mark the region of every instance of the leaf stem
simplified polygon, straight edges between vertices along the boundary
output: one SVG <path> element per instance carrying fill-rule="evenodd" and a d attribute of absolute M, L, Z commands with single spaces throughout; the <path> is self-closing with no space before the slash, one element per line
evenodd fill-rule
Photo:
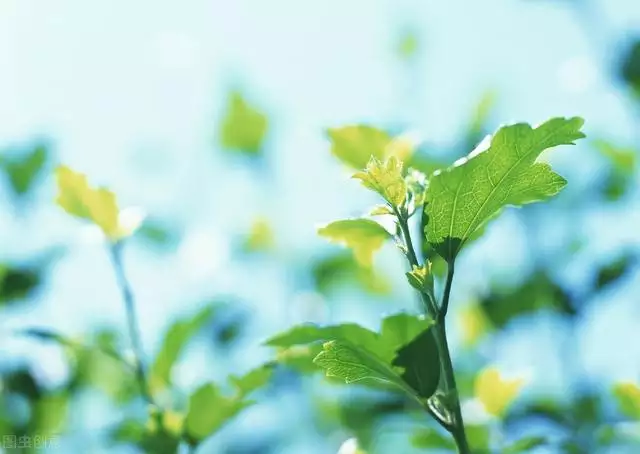
<path fill-rule="evenodd" d="M 452 261 L 448 265 L 446 281 L 443 296 L 442 303 L 438 312 L 437 320 L 438 324 L 444 325 L 445 316 L 446 316 L 448 309 L 452 285 L 454 274 L 454 262 Z"/>
<path fill-rule="evenodd" d="M 109 249 L 116 276 L 117 282 L 121 292 L 125 307 L 128 329 L 134 356 L 134 366 L 139 386 L 143 397 L 148 404 L 156 407 L 148 385 L 145 368 L 143 360 L 144 356 L 141 339 L 138 321 L 135 308 L 135 301 L 131 287 L 125 273 L 122 258 L 122 243 L 118 242 L 109 245 Z"/>

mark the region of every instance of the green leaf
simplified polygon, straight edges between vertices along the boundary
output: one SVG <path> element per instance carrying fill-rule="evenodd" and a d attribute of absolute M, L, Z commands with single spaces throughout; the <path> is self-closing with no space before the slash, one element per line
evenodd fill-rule
<path fill-rule="evenodd" d="M 347 251 L 340 251 L 313 262 L 311 271 L 314 279 L 315 286 L 317 291 L 325 295 L 329 294 L 331 290 L 340 286 L 346 283 L 353 283 L 369 294 L 376 295 L 389 295 L 391 292 L 391 284 L 386 275 L 380 273 L 373 267 L 363 267 L 356 261 L 352 254 Z"/>
<path fill-rule="evenodd" d="M 473 453 L 482 454 L 486 453 L 488 454 L 490 445 L 490 431 L 488 427 L 483 425 L 471 425 L 465 424 L 465 432 L 467 436 L 468 441 Z"/>
<path fill-rule="evenodd" d="M 74 171 L 67 166 L 59 166 L 56 171 L 56 176 L 58 189 L 57 204 L 68 213 L 74 216 L 91 221 L 101 228 L 107 238 L 115 241 L 123 237 L 123 233 L 119 225 L 119 210 L 114 193 L 104 188 L 94 188 L 90 186 L 85 175 Z"/>
<path fill-rule="evenodd" d="M 474 392 L 475 396 L 483 405 L 488 413 L 497 417 L 502 417 L 518 396 L 524 383 L 522 379 L 504 379 L 495 367 L 489 367 L 479 372 L 475 380 L 474 387 Z"/>
<path fill-rule="evenodd" d="M 268 118 L 264 113 L 254 106 L 249 103 L 242 94 L 236 91 L 230 94 L 224 116 L 220 126 L 220 144 L 224 149 L 238 152 L 253 156 L 259 155 L 261 153 L 268 130 Z"/>
<path fill-rule="evenodd" d="M 362 125 L 354 125 L 338 128 L 332 128 L 328 129 L 327 133 L 332 143 L 331 152 L 346 165 L 358 170 L 365 168 L 372 156 L 380 160 L 385 158 L 386 153 L 386 149 L 392 139 L 386 132 L 370 126 Z"/>
<path fill-rule="evenodd" d="M 456 450 L 456 445 L 450 435 L 442 433 L 440 431 L 430 428 L 421 428 L 412 435 L 411 442 L 414 447 L 422 449 L 439 449 Z"/>
<path fill-rule="evenodd" d="M 397 208 L 402 206 L 406 200 L 407 192 L 407 185 L 403 176 L 402 170 L 403 164 L 395 156 L 391 156 L 383 162 L 373 157 L 370 160 L 367 164 L 365 171 L 358 172 L 352 176 L 353 178 L 361 180 L 363 186 L 377 193 L 393 207 Z"/>
<path fill-rule="evenodd" d="M 462 162 L 434 174 L 431 178 L 426 193 L 425 212 L 429 219 L 424 232 L 430 244 L 447 262 L 452 262 L 471 235 L 488 220 L 498 214 L 503 207 L 510 205 L 518 206 L 547 199 L 557 194 L 566 184 L 566 180 L 554 172 L 548 164 L 536 162 L 540 154 L 546 149 L 561 145 L 568 145 L 585 136 L 580 130 L 584 122 L 580 117 L 569 118 L 554 118 L 535 128 L 523 123 L 500 128 L 491 141 L 490 147 L 486 151 L 471 154 Z"/>
<path fill-rule="evenodd" d="M 621 66 L 619 70 L 620 76 L 623 81 L 627 83 L 634 93 L 635 95 L 640 96 L 640 40 L 635 40 L 626 52 L 621 60 Z"/>
<path fill-rule="evenodd" d="M 410 29 L 405 29 L 402 34 L 398 42 L 397 47 L 397 53 L 400 58 L 404 60 L 409 60 L 414 57 L 420 49 L 420 43 L 419 38 L 415 31 Z"/>
<path fill-rule="evenodd" d="M 426 399 L 432 396 L 435 392 L 439 384 L 441 369 L 437 344 L 432 330 L 429 329 L 424 331 L 412 341 L 398 351 L 396 358 L 393 360 L 392 365 L 402 367 L 404 371 L 401 376 L 405 382 L 414 389 L 419 396 Z"/>
<path fill-rule="evenodd" d="M 219 430 L 234 417 L 246 408 L 254 404 L 253 400 L 248 400 L 247 396 L 266 384 L 271 376 L 272 368 L 267 365 L 252 370 L 240 377 L 231 376 L 229 380 L 235 390 L 234 395 L 224 395 L 215 383 L 206 384 L 197 389 L 191 396 L 189 402 L 189 408 L 184 425 L 186 439 L 193 447 Z"/>
<path fill-rule="evenodd" d="M 382 161 L 393 156 L 402 161 L 410 159 L 415 150 L 415 145 L 409 137 L 401 135 L 394 138 L 383 130 L 368 125 L 350 125 L 345 127 L 327 129 L 327 133 L 331 142 L 331 152 L 344 164 L 356 170 L 364 169 L 372 158 Z"/>
<path fill-rule="evenodd" d="M 363 355 L 371 355 L 383 363 L 385 368 L 391 370 L 396 377 L 403 371 L 396 371 L 392 363 L 400 349 L 412 341 L 421 333 L 430 327 L 433 322 L 418 316 L 401 313 L 388 316 L 382 321 L 380 333 L 374 332 L 358 325 L 350 323 L 323 327 L 311 324 L 298 325 L 285 332 L 273 337 L 265 343 L 270 346 L 279 347 L 278 361 L 285 364 L 293 363 L 297 369 L 309 370 L 305 367 L 305 363 L 316 350 L 295 348 L 292 347 L 310 344 L 315 345 L 319 342 L 336 341 L 355 346 L 361 350 Z M 366 385 L 375 385 L 370 380 Z M 411 389 L 408 384 L 405 388 Z"/>
<path fill-rule="evenodd" d="M 48 160 L 49 150 L 47 146 L 43 144 L 37 144 L 31 148 L 25 153 L 23 153 L 16 157 L 0 156 L 0 167 L 5 171 L 11 188 L 16 196 L 23 196 L 31 190 L 38 179 L 42 174 L 42 172 Z"/>
<path fill-rule="evenodd" d="M 318 234 L 332 242 L 344 244 L 352 249 L 355 257 L 359 264 L 366 267 L 371 267 L 373 263 L 373 256 L 374 252 L 381 248 L 383 244 L 387 239 L 391 238 L 391 234 L 375 221 L 367 219 L 347 219 L 333 222 L 319 229 Z"/>
<path fill-rule="evenodd" d="M 623 382 L 614 386 L 613 390 L 613 394 L 618 404 L 621 413 L 627 417 L 636 420 L 640 420 L 640 387 L 634 383 L 628 382 Z"/>
<path fill-rule="evenodd" d="M 517 441 L 511 445 L 503 449 L 502 454 L 517 454 L 529 452 L 531 450 L 544 445 L 548 442 L 544 437 L 538 436 L 532 436 L 521 439 Z"/>
<path fill-rule="evenodd" d="M 357 324 L 351 323 L 344 324 L 329 326 L 320 326 L 313 324 L 304 324 L 295 326 L 283 333 L 277 335 L 267 340 L 264 345 L 275 347 L 290 347 L 296 345 L 300 345 L 337 339 L 347 340 L 358 345 L 373 348 L 378 345 L 378 334 Z"/>
<path fill-rule="evenodd" d="M 410 285 L 421 292 L 433 293 L 433 288 L 434 280 L 433 275 L 431 271 L 431 264 L 432 263 L 428 262 L 420 267 L 414 266 L 412 271 L 407 272 L 406 276 Z"/>
<path fill-rule="evenodd" d="M 135 237 L 139 239 L 147 245 L 155 248 L 159 250 L 170 249 L 179 242 L 180 236 L 178 229 L 169 222 L 162 220 L 145 218 L 140 226 L 135 232 Z"/>
<path fill-rule="evenodd" d="M 595 289 L 599 291 L 608 286 L 615 283 L 620 279 L 628 274 L 637 264 L 640 258 L 630 253 L 626 253 L 621 256 L 616 258 L 610 262 L 605 264 L 597 270 L 597 274 L 595 280 Z"/>
<path fill-rule="evenodd" d="M 42 276 L 43 270 L 39 268 L 23 267 L 25 266 L 17 267 L 7 264 L 0 263 L 0 307 L 4 305 L 28 298 L 39 288 L 42 282 Z"/>
<path fill-rule="evenodd" d="M 149 379 L 152 392 L 156 393 L 162 391 L 170 386 L 172 369 L 192 337 L 197 334 L 211 319 L 215 309 L 211 306 L 207 306 L 191 317 L 177 321 L 171 326 L 165 335 L 162 345 L 150 369 Z"/>
<path fill-rule="evenodd" d="M 275 245 L 275 234 L 269 220 L 263 217 L 257 217 L 253 222 L 244 240 L 242 247 L 245 252 L 265 252 L 273 249 Z"/>
<path fill-rule="evenodd" d="M 334 341 L 324 343 L 323 349 L 318 356 L 314 359 L 314 363 L 326 370 L 327 377 L 335 377 L 343 380 L 347 383 L 352 383 L 368 380 L 380 381 L 398 388 L 404 391 L 410 396 L 415 397 L 415 392 L 407 385 L 393 368 L 385 361 L 372 352 L 346 341 Z"/>
<path fill-rule="evenodd" d="M 525 281 L 514 288 L 496 288 L 481 299 L 480 304 L 488 320 L 497 328 L 502 328 L 514 319 L 544 310 L 551 310 L 564 315 L 575 316 L 576 312 L 569 294 L 553 280 L 547 271 L 541 269 L 536 271 Z"/>
<path fill-rule="evenodd" d="M 263 365 L 252 370 L 240 377 L 232 376 L 228 379 L 236 390 L 239 395 L 246 396 L 263 387 L 268 383 L 272 376 L 273 372 L 272 366 L 268 365 Z"/>
<path fill-rule="evenodd" d="M 605 183 L 603 189 L 603 193 L 607 200 L 615 201 L 624 195 L 634 183 L 634 177 L 636 168 L 638 151 L 633 148 L 620 146 L 604 140 L 595 140 L 591 142 L 595 148 L 609 163 Z"/>

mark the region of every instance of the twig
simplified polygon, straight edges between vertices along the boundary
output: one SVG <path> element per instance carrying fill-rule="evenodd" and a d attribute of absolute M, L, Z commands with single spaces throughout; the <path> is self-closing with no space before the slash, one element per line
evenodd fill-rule
<path fill-rule="evenodd" d="M 139 324 L 135 309 L 135 302 L 132 290 L 125 273 L 121 255 L 122 243 L 118 242 L 109 245 L 109 249 L 116 276 L 117 282 L 122 294 L 125 307 L 128 329 L 134 356 L 134 364 L 137 378 L 142 395 L 149 405 L 155 405 L 148 383 L 144 364 L 143 360 L 144 356 L 139 328 Z"/>

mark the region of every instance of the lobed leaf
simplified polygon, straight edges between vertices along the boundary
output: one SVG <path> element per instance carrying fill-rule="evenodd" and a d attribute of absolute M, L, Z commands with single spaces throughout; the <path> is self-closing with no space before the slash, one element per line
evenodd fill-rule
<path fill-rule="evenodd" d="M 467 240 L 488 220 L 498 214 L 503 207 L 510 205 L 518 206 L 547 199 L 557 194 L 566 184 L 566 180 L 552 170 L 550 165 L 536 161 L 543 151 L 556 146 L 573 144 L 575 140 L 585 137 L 580 130 L 584 122 L 580 117 L 569 118 L 554 118 L 535 128 L 523 123 L 502 127 L 494 136 L 488 149 L 482 152 L 474 151 L 465 159 L 451 167 L 435 173 L 431 178 L 426 192 L 425 213 L 428 219 L 425 229 L 426 238 L 433 248 L 448 262 L 453 261 Z"/>

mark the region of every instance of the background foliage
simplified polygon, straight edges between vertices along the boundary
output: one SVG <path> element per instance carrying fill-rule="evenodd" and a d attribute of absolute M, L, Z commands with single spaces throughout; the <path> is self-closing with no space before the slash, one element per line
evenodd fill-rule
<path fill-rule="evenodd" d="M 466 155 L 489 132 L 511 120 L 538 123 L 557 115 L 585 117 L 588 140 L 548 155 L 558 172 L 571 183 L 549 204 L 509 210 L 459 255 L 450 319 L 451 340 L 471 439 L 479 446 L 496 440 L 496 423 L 478 408 L 477 371 L 491 364 L 507 375 L 526 376 L 526 384 L 502 422 L 511 452 L 633 452 L 640 438 L 640 343 L 632 341 L 640 319 L 637 296 L 639 247 L 638 122 L 640 83 L 640 4 L 634 1 L 570 0 L 261 2 L 194 1 L 187 4 L 147 2 L 31 2 L 7 0 L 0 3 L 0 114 L 0 434 L 57 436 L 58 446 L 49 452 L 173 452 L 180 430 L 202 440 L 201 453 L 320 453 L 346 451 L 353 436 L 370 452 L 449 449 L 448 439 L 396 395 L 327 383 L 310 373 L 309 351 L 265 346 L 265 340 L 299 322 L 329 324 L 356 322 L 378 331 L 380 318 L 416 307 L 401 258 L 391 244 L 373 257 L 353 254 L 316 236 L 316 225 L 357 215 L 377 200 L 347 177 L 369 160 L 354 145 L 365 136 L 374 155 L 393 137 L 392 153 L 426 172 Z M 95 186 L 108 186 L 131 216 L 145 218 L 124 251 L 124 262 L 137 299 L 144 348 L 154 377 L 153 388 L 167 412 L 161 420 L 150 418 L 126 359 L 129 346 L 118 286 L 99 231 L 70 218 L 55 207 L 54 168 L 62 163 L 89 175 Z M 261 366 L 276 355 L 279 363 L 264 381 Z M 239 413 L 224 426 L 217 418 Z M 512 447 L 523 437 L 532 445 Z M 445 270 L 436 260 L 434 273 Z"/>

